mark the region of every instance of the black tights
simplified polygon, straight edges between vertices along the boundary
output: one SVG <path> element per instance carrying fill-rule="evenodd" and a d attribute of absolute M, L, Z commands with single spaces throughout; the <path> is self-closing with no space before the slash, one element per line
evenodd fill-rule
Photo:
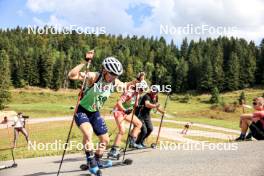
<path fill-rule="evenodd" d="M 150 117 L 146 117 L 148 118 L 140 119 L 142 122 L 141 132 L 140 133 L 137 139 L 136 143 L 139 144 L 143 144 L 145 139 L 152 133 L 153 129 L 153 125 L 151 121 L 151 118 Z"/>

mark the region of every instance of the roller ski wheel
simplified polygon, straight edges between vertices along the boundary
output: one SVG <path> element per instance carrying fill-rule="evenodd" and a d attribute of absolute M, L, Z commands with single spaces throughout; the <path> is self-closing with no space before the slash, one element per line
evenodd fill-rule
<path fill-rule="evenodd" d="M 12 167 L 15 168 L 18 166 L 15 162 L 13 165 L 12 163 Z"/>
<path fill-rule="evenodd" d="M 102 172 L 103 171 L 99 170 L 96 172 L 97 173 L 93 175 L 97 176 L 102 176 Z"/>
<path fill-rule="evenodd" d="M 133 160 L 131 159 L 125 159 L 123 162 L 123 164 L 127 165 L 131 165 L 133 162 Z"/>
<path fill-rule="evenodd" d="M 132 165 L 133 161 L 132 159 L 124 159 L 126 160 L 122 161 L 113 162 L 113 166 L 112 164 L 113 167 L 122 166 Z"/>
<path fill-rule="evenodd" d="M 119 160 L 121 155 L 120 154 L 120 153 L 116 155 L 113 155 L 110 153 L 107 154 L 107 159 L 114 159 Z"/>
<path fill-rule="evenodd" d="M 81 166 L 80 164 L 80 169 L 83 170 L 88 170 L 89 169 L 89 165 L 87 164 L 82 164 Z"/>
<path fill-rule="evenodd" d="M 7 165 L 0 166 L 0 170 L 2 170 L 12 168 L 16 168 L 18 165 L 15 163 L 11 164 L 13 165 L 5 166 Z"/>
<path fill-rule="evenodd" d="M 156 149 L 157 147 L 156 143 L 152 143 L 151 146 L 151 148 Z"/>

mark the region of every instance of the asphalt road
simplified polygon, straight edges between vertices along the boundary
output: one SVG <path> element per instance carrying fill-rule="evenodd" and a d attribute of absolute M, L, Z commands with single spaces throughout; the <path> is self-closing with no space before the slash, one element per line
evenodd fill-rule
<path fill-rule="evenodd" d="M 254 141 L 252 142 L 248 142 L 232 143 L 234 151 L 225 151 L 211 150 L 206 147 L 203 151 L 199 150 L 188 151 L 183 149 L 175 150 L 175 145 L 171 145 L 171 150 L 148 149 L 144 150 L 128 152 L 127 158 L 133 159 L 134 163 L 129 166 L 124 166 L 109 168 L 103 170 L 103 175 L 106 176 L 175 176 L 179 175 L 182 176 L 264 176 L 264 141 Z M 61 156 L 57 156 L 53 157 L 47 157 L 17 160 L 18 166 L 17 168 L 13 168 L 0 171 L 0 176 L 37 176 L 56 175 L 56 174 Z M 67 154 L 62 169 L 61 175 L 66 176 L 83 176 L 88 175 L 88 171 L 81 171 L 79 168 L 80 164 L 84 163 L 84 156 L 81 154 Z M 7 164 L 11 164 L 11 160 L 4 162 L 0 162 L 0 165 Z"/>

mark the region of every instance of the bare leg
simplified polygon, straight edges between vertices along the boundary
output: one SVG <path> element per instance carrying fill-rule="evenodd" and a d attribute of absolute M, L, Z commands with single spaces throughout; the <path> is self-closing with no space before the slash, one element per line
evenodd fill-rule
<path fill-rule="evenodd" d="M 244 141 L 245 139 L 246 134 L 249 126 L 250 126 L 251 122 L 252 122 L 250 118 L 242 118 L 243 116 L 241 118 L 241 133 L 239 137 L 234 140 L 237 141 Z"/>
<path fill-rule="evenodd" d="M 181 133 L 184 134 L 186 134 L 186 128 L 184 128 Z"/>
<path fill-rule="evenodd" d="M 252 120 L 252 117 L 247 117 L 251 115 L 249 114 L 242 114 L 240 118 L 239 127 L 242 128 L 242 122 L 244 119 L 248 120 Z"/>
<path fill-rule="evenodd" d="M 121 142 L 121 140 L 123 136 L 125 133 L 124 121 L 123 119 L 125 118 L 118 117 L 120 118 L 115 118 L 116 123 L 119 131 L 115 139 L 114 145 L 112 146 L 119 146 Z"/>
<path fill-rule="evenodd" d="M 130 135 L 135 138 L 137 138 L 137 137 L 140 132 L 142 126 L 142 122 L 135 116 L 134 115 L 132 123 L 134 127 L 133 128 Z M 132 115 L 129 115 L 125 117 L 125 120 L 130 123 L 132 119 Z"/>
<path fill-rule="evenodd" d="M 106 134 L 99 136 L 98 136 L 100 143 L 99 141 L 99 146 L 96 152 L 96 154 L 101 155 L 103 155 L 103 153 L 105 150 L 109 142 L 109 136 L 107 132 Z"/>
<path fill-rule="evenodd" d="M 14 149 L 16 146 L 19 134 L 19 131 L 18 130 L 14 128 L 14 138 L 13 145 Z"/>
<path fill-rule="evenodd" d="M 80 129 L 83 134 L 83 144 L 85 148 L 85 151 L 88 151 L 93 150 L 93 146 L 94 147 L 92 143 L 92 136 L 93 130 L 91 125 L 89 125 L 91 124 L 87 122 L 82 124 L 81 123 Z"/>
<path fill-rule="evenodd" d="M 181 132 L 182 135 L 184 131 L 184 128 Z"/>
<path fill-rule="evenodd" d="M 241 132 L 242 134 L 246 134 L 247 131 L 250 124 L 251 124 L 251 120 L 245 119 L 244 118 L 241 122 Z"/>
<path fill-rule="evenodd" d="M 29 142 L 29 137 L 28 133 L 25 128 L 22 128 L 22 131 L 21 131 L 24 136 L 25 136 L 27 143 Z"/>
<path fill-rule="evenodd" d="M 185 134 L 187 134 L 187 133 L 189 129 L 190 128 L 186 128 Z"/>

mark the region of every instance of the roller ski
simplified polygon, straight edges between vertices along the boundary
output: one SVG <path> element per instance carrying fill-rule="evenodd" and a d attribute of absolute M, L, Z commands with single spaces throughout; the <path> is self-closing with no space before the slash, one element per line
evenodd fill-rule
<path fill-rule="evenodd" d="M 13 148 L 11 148 L 11 152 L 13 161 L 13 164 L 11 165 L 4 165 L 0 166 L 0 170 L 2 170 L 12 168 L 16 168 L 18 166 L 16 162 L 15 161 L 14 153 L 13 152 Z"/>
<path fill-rule="evenodd" d="M 150 147 L 150 148 L 155 149 L 157 149 L 157 144 L 156 143 L 152 143 Z"/>
<path fill-rule="evenodd" d="M 112 147 L 109 153 L 107 154 L 107 158 L 110 159 L 114 159 L 119 160 L 121 155 L 119 149 L 116 147 Z"/>
<path fill-rule="evenodd" d="M 133 161 L 132 159 L 126 159 L 123 161 L 119 161 L 113 162 L 112 167 L 124 166 L 131 165 L 132 165 Z"/>
<path fill-rule="evenodd" d="M 12 168 L 16 168 L 17 166 L 17 164 L 15 163 L 11 164 L 13 165 L 7 166 L 6 165 L 0 166 L 0 170 L 2 170 Z"/>
<path fill-rule="evenodd" d="M 138 144 L 136 145 L 140 147 L 135 148 L 137 147 L 131 147 L 126 150 L 126 152 L 129 152 L 139 150 L 153 149 L 157 149 L 157 145 L 154 143 L 153 142 L 150 146 L 144 145 L 146 144 Z M 121 147 L 120 152 L 124 152 L 124 148 L 122 148 Z"/>
<path fill-rule="evenodd" d="M 91 174 L 95 175 L 96 176 L 100 176 L 101 172 L 100 169 L 102 169 L 112 167 L 112 163 L 113 164 L 111 160 L 105 160 L 99 159 L 95 159 L 95 161 L 92 161 L 86 164 L 82 164 L 80 167 L 81 170 L 89 170 Z"/>
<path fill-rule="evenodd" d="M 125 166 L 130 165 L 134 162 L 133 161 L 132 159 L 126 159 L 123 161 L 116 161 L 111 163 L 111 167 Z M 94 174 L 95 173 L 96 173 L 96 170 L 94 169 L 95 172 L 94 172 L 92 173 L 90 167 L 89 169 L 89 165 L 87 164 L 83 164 L 80 166 L 81 170 L 86 170 L 90 169 L 89 170 L 92 174 L 96 175 L 97 176 L 101 176 L 99 175 Z M 100 169 L 109 168 L 107 167 L 103 167 L 99 169 L 100 173 L 102 173 L 100 170 Z"/>

